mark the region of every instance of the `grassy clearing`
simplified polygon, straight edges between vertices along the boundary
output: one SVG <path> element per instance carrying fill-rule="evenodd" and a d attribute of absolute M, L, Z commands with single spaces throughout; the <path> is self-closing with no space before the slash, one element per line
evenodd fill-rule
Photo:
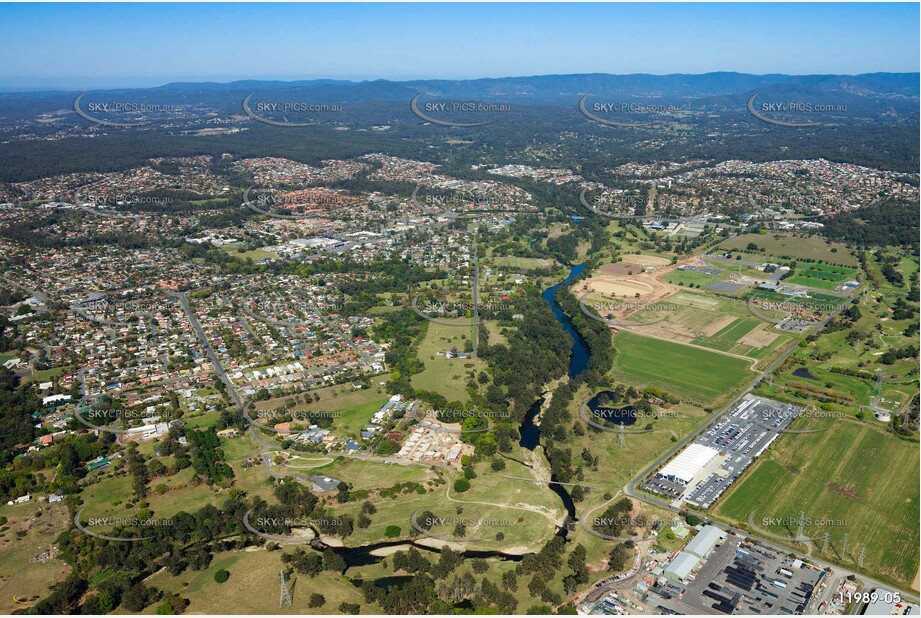
<path fill-rule="evenodd" d="M 492 263 L 498 266 L 527 270 L 546 269 L 553 268 L 556 264 L 554 260 L 542 258 L 508 257 L 502 256 L 489 257 L 488 262 Z"/>
<path fill-rule="evenodd" d="M 761 251 L 749 253 L 750 259 L 757 260 L 771 261 L 771 258 L 778 259 L 808 259 L 821 260 L 834 264 L 856 267 L 857 261 L 848 248 L 840 243 L 831 242 L 819 237 L 777 233 L 767 233 L 763 234 L 744 234 L 727 240 L 718 246 L 723 250 L 745 250 L 750 242 L 757 245 Z"/>
<path fill-rule="evenodd" d="M 460 352 L 464 352 L 464 346 L 471 336 L 471 329 L 465 320 L 457 320 L 458 326 L 452 326 L 431 322 L 427 326 L 426 336 L 419 345 L 418 357 L 425 365 L 425 370 L 411 377 L 413 388 L 426 390 L 440 393 L 450 401 L 466 402 L 470 399 L 466 389 L 466 382 L 480 371 L 488 369 L 486 363 L 478 358 L 446 358 L 445 353 L 455 348 Z"/>
<path fill-rule="evenodd" d="M 384 489 L 399 483 L 410 482 L 422 483 L 438 477 L 438 473 L 425 467 L 417 465 L 408 465 L 386 464 L 374 461 L 370 461 L 341 457 L 336 457 L 333 463 L 323 468 L 323 474 L 332 476 L 348 483 L 356 490 L 365 490 Z"/>
<path fill-rule="evenodd" d="M 265 259 L 277 259 L 281 257 L 277 253 L 266 250 L 260 248 L 242 252 L 238 250 L 243 246 L 242 243 L 232 243 L 221 247 L 225 252 L 233 256 L 244 260 L 248 258 L 258 262 Z"/>
<path fill-rule="evenodd" d="M 580 464 L 584 463 L 579 454 L 586 450 L 599 459 L 596 467 L 583 465 L 584 482 L 592 487 L 583 501 L 577 503 L 577 514 L 580 520 L 587 521 L 601 516 L 607 503 L 618 498 L 624 485 L 654 459 L 674 445 L 674 441 L 688 434 L 709 416 L 701 408 L 682 403 L 671 407 L 658 419 L 638 422 L 631 430 L 643 429 L 649 421 L 655 431 L 625 434 L 625 446 L 618 446 L 618 433 L 591 429 L 582 421 L 577 421 L 585 431 L 582 437 L 571 431 L 565 445 L 572 450 L 575 459 Z M 588 551 L 588 564 L 600 565 L 617 543 L 588 534 L 579 526 L 570 535 L 572 541 L 584 545 Z M 670 520 L 672 514 L 635 501 L 636 510 L 631 516 L 642 516 L 648 519 Z M 584 387 L 575 396 L 569 408 L 576 419 L 579 407 L 597 393 Z"/>
<path fill-rule="evenodd" d="M 285 566 L 280 559 L 284 550 L 270 552 L 262 548 L 251 551 L 224 552 L 216 554 L 208 568 L 201 571 L 188 570 L 177 577 L 170 576 L 165 570 L 152 575 L 144 582 L 167 592 L 179 594 L 191 601 L 187 614 L 225 614 L 230 607 L 234 613 L 255 615 L 272 613 L 291 614 L 326 614 L 337 613 L 341 602 L 361 603 L 363 613 L 381 613 L 382 609 L 375 605 L 366 605 L 362 593 L 344 577 L 326 571 L 314 578 L 295 574 L 289 582 L 293 604 L 289 607 L 279 608 L 279 573 Z M 326 604 L 319 608 L 308 608 L 308 601 L 311 593 L 320 593 L 326 598 Z M 224 585 L 214 582 L 214 573 L 220 569 L 230 571 L 230 578 Z M 144 614 L 155 614 L 156 605 L 145 609 Z"/>
<path fill-rule="evenodd" d="M 72 366 L 67 366 L 63 367 L 58 367 L 45 370 L 35 371 L 31 375 L 26 377 L 22 380 L 24 383 L 52 381 L 56 377 L 72 369 Z M 0 363 L 5 362 L 5 359 L 0 358 Z"/>
<path fill-rule="evenodd" d="M 470 520 L 462 537 L 475 539 L 462 544 L 469 549 L 490 549 L 503 548 L 510 552 L 537 551 L 555 531 L 554 522 L 562 519 L 563 511 L 559 498 L 544 485 L 507 478 L 503 475 L 531 478 L 530 470 L 515 462 L 509 460 L 507 469 L 500 473 L 491 472 L 487 461 L 477 466 L 477 477 L 472 479 L 470 490 L 459 494 L 448 490 L 459 476 L 456 472 L 412 466 L 390 465 L 372 462 L 339 462 L 323 471 L 354 484 L 356 489 L 388 489 L 399 483 L 412 481 L 424 484 L 424 490 L 395 493 L 384 497 L 374 491 L 367 497 L 341 506 L 333 505 L 336 514 L 347 514 L 357 518 L 362 504 L 367 500 L 378 510 L 371 516 L 372 524 L 364 529 L 356 527 L 352 535 L 345 540 L 348 546 L 394 539 L 386 536 L 387 527 L 393 525 L 400 527 L 399 539 L 424 538 L 412 529 L 411 516 L 418 510 L 429 510 L 438 517 Z M 432 528 L 433 533 L 443 537 L 456 538 L 454 520 Z"/>
<path fill-rule="evenodd" d="M 7 614 L 26 609 L 32 604 L 15 602 L 14 596 L 23 599 L 34 596 L 46 596 L 52 585 L 65 579 L 71 570 L 63 560 L 55 559 L 33 562 L 32 559 L 53 546 L 58 535 L 69 527 L 68 509 L 62 504 L 50 505 L 33 501 L 22 505 L 0 506 L 0 514 L 8 520 L 0 529 L 0 612 Z"/>
<path fill-rule="evenodd" d="M 311 391 L 314 396 L 319 396 L 320 400 L 306 404 L 299 398 L 294 398 L 295 405 L 291 405 L 292 397 L 284 397 L 256 403 L 255 408 L 260 411 L 271 410 L 284 406 L 291 412 L 328 412 L 334 417 L 332 431 L 339 437 L 349 436 L 357 438 L 373 416 L 390 397 L 379 388 L 355 389 L 347 384 Z"/>
<path fill-rule="evenodd" d="M 684 286 L 688 286 L 692 284 L 699 287 L 705 287 L 717 281 L 721 277 L 704 273 L 689 271 L 675 270 L 668 273 L 662 278 L 666 281 L 675 285 Z"/>
<path fill-rule="evenodd" d="M 187 468 L 169 476 L 151 478 L 148 486 L 150 491 L 146 499 L 152 511 L 159 517 L 169 517 L 180 511 L 194 512 L 209 504 L 221 507 L 227 497 L 227 490 L 214 489 L 198 481 L 192 469 Z M 129 475 L 118 468 L 118 460 L 114 460 L 111 468 L 100 475 L 91 475 L 81 494 L 84 519 L 92 517 L 123 517 L 136 515 L 138 509 Z M 263 465 L 244 466 L 244 460 L 259 453 L 259 445 L 247 435 L 235 438 L 222 440 L 221 445 L 227 462 L 234 471 L 234 482 L 232 488 L 246 491 L 248 495 L 269 499 L 273 491 Z M 140 448 L 141 452 L 149 456 L 153 445 L 149 443 Z M 169 465 L 171 460 L 165 459 L 164 464 Z"/>

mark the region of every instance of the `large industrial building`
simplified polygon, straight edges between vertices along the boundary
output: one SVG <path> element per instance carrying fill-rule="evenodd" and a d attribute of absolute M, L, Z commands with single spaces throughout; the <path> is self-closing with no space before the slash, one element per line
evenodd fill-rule
<path fill-rule="evenodd" d="M 710 461 L 719 454 L 717 450 L 702 444 L 692 443 L 657 473 L 658 476 L 667 480 L 687 485 Z"/>
<path fill-rule="evenodd" d="M 706 525 L 700 531 L 688 544 L 683 551 L 697 556 L 702 559 L 706 559 L 720 541 L 726 538 L 727 534 L 726 532 L 712 525 Z"/>
<path fill-rule="evenodd" d="M 693 570 L 700 562 L 700 558 L 692 554 L 682 551 L 675 556 L 664 570 L 663 575 L 668 579 L 678 583 L 685 583 Z"/>
<path fill-rule="evenodd" d="M 727 533 L 713 525 L 705 525 L 686 547 L 673 558 L 663 572 L 664 577 L 676 583 L 686 583 L 689 576 L 701 561 L 706 560 L 709 555 L 715 548 L 719 542 L 726 538 Z"/>

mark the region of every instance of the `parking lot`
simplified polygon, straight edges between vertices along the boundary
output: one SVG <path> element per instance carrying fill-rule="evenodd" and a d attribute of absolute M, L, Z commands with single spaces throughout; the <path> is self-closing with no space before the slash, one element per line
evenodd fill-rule
<path fill-rule="evenodd" d="M 733 293 L 743 289 L 752 287 L 748 284 L 729 281 L 716 281 L 709 285 L 708 289 L 717 291 Z"/>
<path fill-rule="evenodd" d="M 687 485 L 661 478 L 652 477 L 643 483 L 643 489 L 674 499 L 679 499 L 708 509 L 742 473 L 803 411 L 800 407 L 748 395 L 693 442 L 720 451 L 719 459 L 701 469 L 696 477 Z"/>

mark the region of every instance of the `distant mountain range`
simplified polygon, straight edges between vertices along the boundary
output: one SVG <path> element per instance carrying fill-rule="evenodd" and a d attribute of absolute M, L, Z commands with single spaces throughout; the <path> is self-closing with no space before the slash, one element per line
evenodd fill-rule
<path fill-rule="evenodd" d="M 725 102 L 734 104 L 737 98 L 759 91 L 795 98 L 822 96 L 829 102 L 850 99 L 881 99 L 917 101 L 919 97 L 919 73 L 876 73 L 856 75 L 792 75 L 776 74 L 758 75 L 730 72 L 715 72 L 703 74 L 675 74 L 667 75 L 633 74 L 628 75 L 594 74 L 553 75 L 463 80 L 365 81 L 316 80 L 284 81 L 245 80 L 226 83 L 206 82 L 177 82 L 151 88 L 92 91 L 93 97 L 129 96 L 134 99 L 152 102 L 198 103 L 216 105 L 238 101 L 253 91 L 263 96 L 283 94 L 326 103 L 369 101 L 407 101 L 419 93 L 441 98 L 474 99 L 493 102 L 502 101 L 537 105 L 572 104 L 574 100 L 586 94 L 631 101 L 656 101 L 707 100 L 717 105 L 722 97 L 732 97 Z M 0 94 L 0 100 L 45 99 L 72 100 L 78 92 L 54 91 Z"/>

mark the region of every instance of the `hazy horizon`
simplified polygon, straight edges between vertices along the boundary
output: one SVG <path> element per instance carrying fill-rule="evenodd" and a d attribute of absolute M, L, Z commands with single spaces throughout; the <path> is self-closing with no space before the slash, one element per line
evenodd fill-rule
<path fill-rule="evenodd" d="M 367 80 L 466 79 L 590 73 L 625 74 L 697 74 L 727 71 L 752 74 L 816 75 L 919 72 L 919 5 L 906 3 L 800 4 L 495 4 L 220 4 L 9 4 L 0 5 L 0 15 L 9 32 L 0 43 L 0 89 L 11 90 L 154 87 L 168 82 L 320 79 Z"/>

